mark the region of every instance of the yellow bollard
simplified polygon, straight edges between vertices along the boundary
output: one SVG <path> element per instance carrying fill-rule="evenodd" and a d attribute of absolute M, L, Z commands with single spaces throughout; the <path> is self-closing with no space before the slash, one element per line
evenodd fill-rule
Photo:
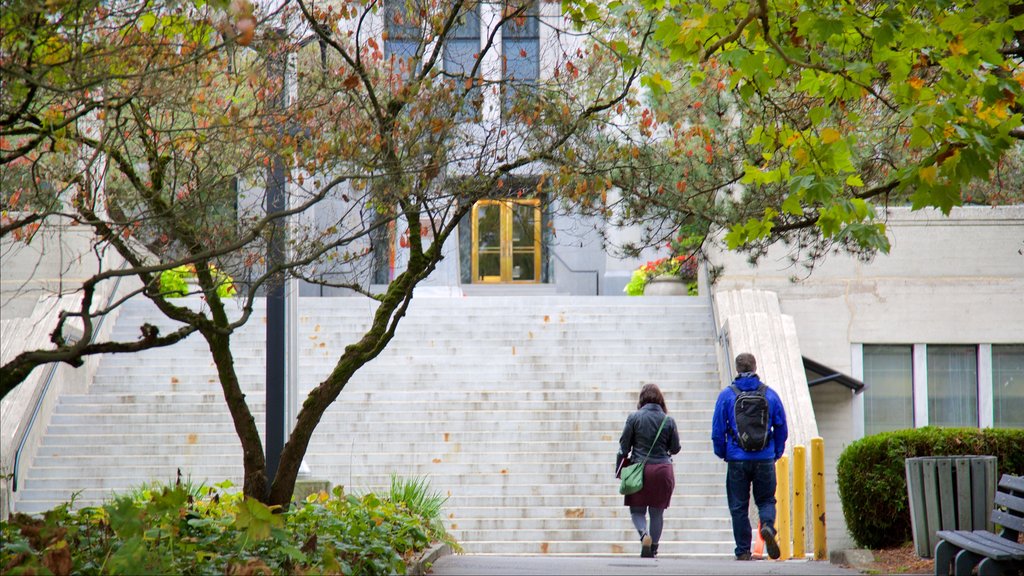
<path fill-rule="evenodd" d="M 806 448 L 800 444 L 793 448 L 793 499 L 792 503 L 793 521 L 793 557 L 801 559 L 805 558 L 806 526 Z"/>
<path fill-rule="evenodd" d="M 777 501 L 776 512 L 777 539 L 780 550 L 780 560 L 788 560 L 791 554 L 790 493 L 789 457 L 784 455 L 775 462 L 777 483 L 776 496 Z"/>
<path fill-rule="evenodd" d="M 825 489 L 824 458 L 824 442 L 822 438 L 816 437 L 811 440 L 812 493 L 814 553 L 814 560 L 827 560 Z"/>

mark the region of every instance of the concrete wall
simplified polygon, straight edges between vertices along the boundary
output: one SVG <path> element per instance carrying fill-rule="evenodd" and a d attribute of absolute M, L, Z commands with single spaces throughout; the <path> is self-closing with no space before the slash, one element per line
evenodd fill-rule
<path fill-rule="evenodd" d="M 835 463 L 842 452 L 854 439 L 852 435 L 852 412 L 853 392 L 844 386 L 832 382 L 810 388 L 811 398 L 820 435 L 825 440 L 826 482 L 826 523 L 828 547 L 831 551 L 855 547 L 852 539 L 847 532 L 838 491 Z M 809 448 L 808 446 L 808 471 L 810 471 Z M 813 525 L 808 521 L 808 528 Z M 813 549 L 810 544 L 807 549 Z"/>
<path fill-rule="evenodd" d="M 85 226 L 47 225 L 39 228 L 30 241 L 16 241 L 9 234 L 0 240 L 0 265 L 3 271 L 0 280 L 0 317 L 6 320 L 29 317 L 40 297 L 68 294 L 78 290 L 85 279 L 97 273 L 103 264 L 90 249 L 95 238 L 91 228 Z"/>
<path fill-rule="evenodd" d="M 954 209 L 949 218 L 934 210 L 912 211 L 906 208 L 890 208 L 884 212 L 892 251 L 867 263 L 845 255 L 830 255 L 811 272 L 789 265 L 784 248 L 773 249 L 756 267 L 749 265 L 743 255 L 723 252 L 712 255 L 712 261 L 725 267 L 714 290 L 757 288 L 777 292 L 782 312 L 794 318 L 802 354 L 848 374 L 859 373 L 860 359 L 853 357 L 860 344 L 934 343 L 939 344 L 1024 343 L 1024 226 L 1024 206 L 1001 207 L 965 207 Z M 834 482 L 835 458 L 859 435 L 861 414 L 856 398 L 840 386 L 828 384 L 812 389 L 812 398 L 829 465 L 829 540 L 832 549 L 852 544 L 845 530 Z"/>

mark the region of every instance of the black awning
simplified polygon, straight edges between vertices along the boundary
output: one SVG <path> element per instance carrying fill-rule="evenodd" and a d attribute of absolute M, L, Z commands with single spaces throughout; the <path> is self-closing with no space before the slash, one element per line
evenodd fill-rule
<path fill-rule="evenodd" d="M 830 382 L 834 382 L 845 386 L 857 393 L 863 392 L 865 384 L 858 380 L 806 357 L 802 356 L 803 363 L 808 382 L 808 387 L 811 387 Z"/>

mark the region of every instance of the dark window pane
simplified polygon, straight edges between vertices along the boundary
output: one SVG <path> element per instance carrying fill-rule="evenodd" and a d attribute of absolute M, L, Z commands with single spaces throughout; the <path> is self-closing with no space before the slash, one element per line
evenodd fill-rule
<path fill-rule="evenodd" d="M 1024 345 L 992 345 L 992 363 L 994 426 L 998 428 L 1024 428 Z"/>
<path fill-rule="evenodd" d="M 482 100 L 482 92 L 479 84 L 475 84 L 467 90 L 467 78 L 474 73 L 480 50 L 480 21 L 477 9 L 464 15 L 446 43 L 443 56 L 443 66 L 446 73 L 451 79 L 454 98 L 462 98 L 463 106 L 456 118 L 460 121 L 470 121 L 476 119 Z"/>
<path fill-rule="evenodd" d="M 869 435 L 887 431 L 914 427 L 913 406 L 913 383 L 912 346 L 863 345 L 863 380 L 868 387 L 864 393 L 865 415 L 865 434 Z"/>
<path fill-rule="evenodd" d="M 499 252 L 481 252 L 478 257 L 478 279 L 481 280 L 485 277 L 500 277 L 501 273 L 500 267 L 501 261 Z"/>
<path fill-rule="evenodd" d="M 512 280 L 517 281 L 535 281 L 537 277 L 536 274 L 536 262 L 534 252 L 532 250 L 513 254 L 513 261 Z"/>
<path fill-rule="evenodd" d="M 927 350 L 927 371 L 929 424 L 937 426 L 963 426 L 974 427 L 978 426 L 978 405 L 977 350 L 975 346 L 928 345 Z"/>
<path fill-rule="evenodd" d="M 502 38 L 504 69 L 504 79 L 502 108 L 504 112 L 511 110 L 518 98 L 525 97 L 530 86 L 534 85 L 539 77 L 539 29 L 538 6 L 537 2 L 531 2 L 524 15 L 505 21 L 502 30 Z"/>
<path fill-rule="evenodd" d="M 504 22 L 502 32 L 503 39 L 518 38 L 535 38 L 539 37 L 539 4 L 535 1 L 527 0 L 528 4 L 525 11 L 519 16 L 515 18 L 511 18 Z M 514 12 L 525 4 L 525 2 L 510 2 L 505 4 L 507 13 Z"/>
<path fill-rule="evenodd" d="M 385 26 L 387 35 L 384 45 L 384 54 L 386 59 L 394 58 L 394 71 L 403 79 L 408 78 L 413 70 L 412 61 L 422 40 L 422 32 L 419 21 L 410 17 L 405 0 L 389 0 L 384 10 Z"/>

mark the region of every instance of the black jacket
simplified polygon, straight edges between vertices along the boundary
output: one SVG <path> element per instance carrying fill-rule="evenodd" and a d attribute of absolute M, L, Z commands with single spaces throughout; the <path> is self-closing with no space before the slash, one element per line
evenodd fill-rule
<path fill-rule="evenodd" d="M 670 456 L 679 453 L 681 449 L 678 431 L 674 419 L 668 416 L 655 445 L 650 447 L 666 414 L 658 404 L 646 404 L 627 418 L 619 443 L 620 445 L 616 461 L 616 470 L 627 455 L 632 463 L 642 461 L 649 451 L 651 452 L 646 462 L 654 464 L 671 462 Z"/>

